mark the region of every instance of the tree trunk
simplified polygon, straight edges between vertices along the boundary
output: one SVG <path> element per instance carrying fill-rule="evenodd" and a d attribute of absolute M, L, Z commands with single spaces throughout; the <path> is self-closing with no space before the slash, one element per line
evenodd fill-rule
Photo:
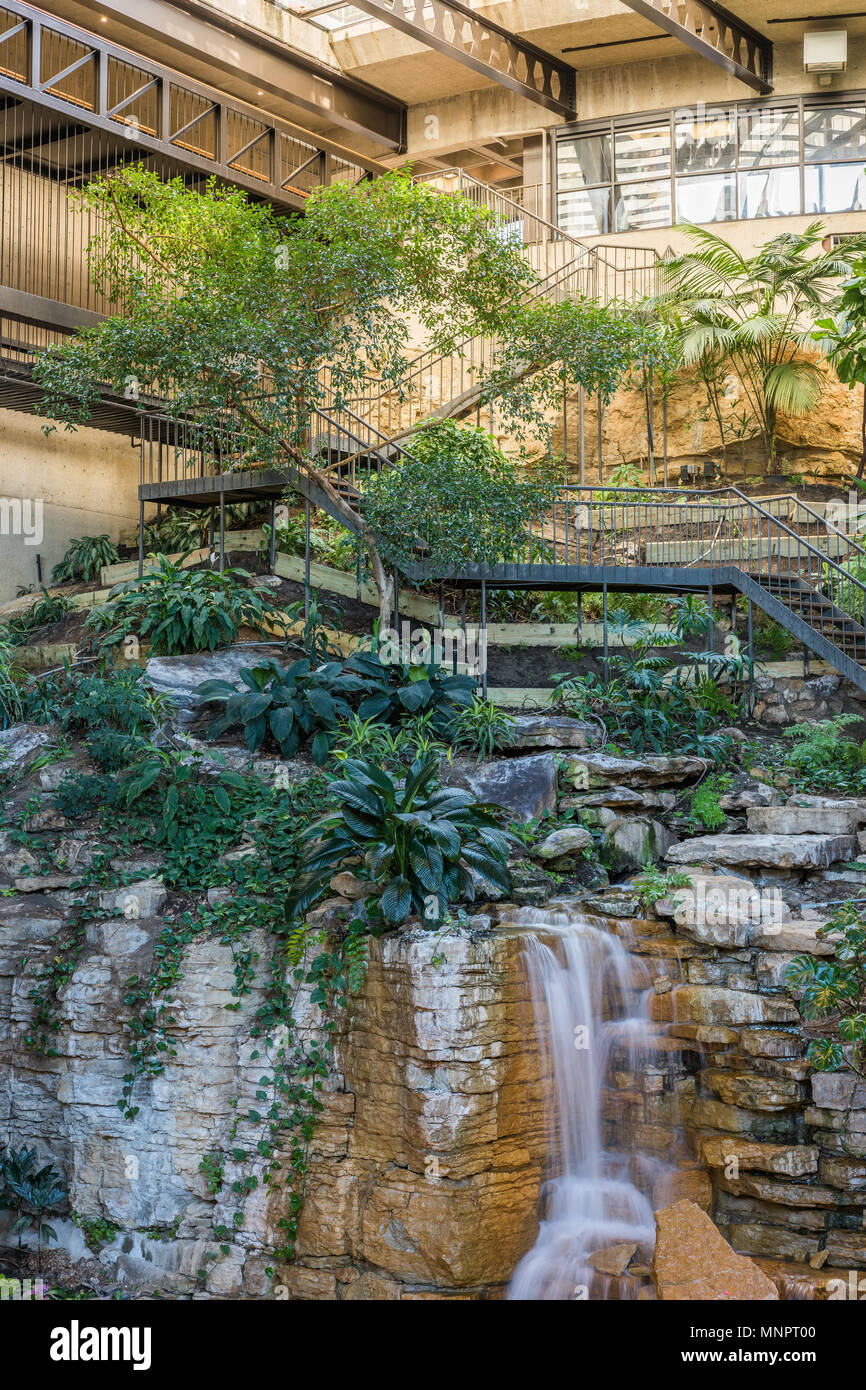
<path fill-rule="evenodd" d="M 861 419 L 861 457 L 857 473 L 857 478 L 862 478 L 866 464 L 866 384 L 864 385 L 863 405 Z"/>

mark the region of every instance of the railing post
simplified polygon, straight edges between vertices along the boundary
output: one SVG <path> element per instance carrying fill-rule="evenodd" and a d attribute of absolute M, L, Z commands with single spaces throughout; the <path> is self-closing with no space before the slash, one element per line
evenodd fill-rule
<path fill-rule="evenodd" d="M 608 633 L 608 587 L 606 582 L 603 582 L 602 590 L 603 602 L 603 660 L 604 682 L 606 688 L 609 683 L 609 656 Z"/>
<path fill-rule="evenodd" d="M 585 405 L 584 388 L 582 383 L 579 388 L 578 399 L 579 443 L 579 482 L 582 487 L 585 482 Z"/>
<path fill-rule="evenodd" d="M 270 573 L 273 574 L 275 567 L 276 544 L 275 531 L 275 519 L 276 501 L 271 497 L 269 507 L 270 534 L 269 547 L 269 563 Z"/>
<path fill-rule="evenodd" d="M 707 634 L 708 642 L 708 651 L 712 653 L 714 650 L 714 615 L 713 588 L 712 583 L 708 588 L 708 630 Z"/>
<path fill-rule="evenodd" d="M 753 606 L 750 596 L 747 600 L 747 629 L 749 660 L 749 687 L 748 708 L 750 716 L 754 713 L 755 705 L 754 660 Z"/>
<path fill-rule="evenodd" d="M 482 682 L 482 697 L 486 702 L 488 690 L 486 650 L 487 614 L 487 595 L 486 580 L 482 579 L 481 584 L 481 649 L 480 653 Z"/>
<path fill-rule="evenodd" d="M 305 498 L 305 618 L 305 622 L 309 619 L 311 596 L 311 585 L 310 581 L 311 571 L 311 548 L 310 525 L 310 501 Z"/>
<path fill-rule="evenodd" d="M 138 576 L 140 579 L 143 575 L 144 555 L 144 528 L 145 508 L 144 499 L 141 497 L 139 511 L 139 534 L 138 557 Z"/>
<path fill-rule="evenodd" d="M 219 499 L 220 548 L 219 559 L 219 571 L 221 575 L 224 572 L 225 568 L 225 496 L 224 487 L 221 480 Z"/>

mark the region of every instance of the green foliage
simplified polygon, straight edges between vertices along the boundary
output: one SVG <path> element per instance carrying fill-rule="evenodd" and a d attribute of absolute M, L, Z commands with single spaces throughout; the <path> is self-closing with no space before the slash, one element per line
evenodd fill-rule
<path fill-rule="evenodd" d="M 505 457 L 491 436 L 479 428 L 445 420 L 426 425 L 413 435 L 407 445 L 408 453 L 369 479 L 362 498 L 362 511 L 366 522 L 376 534 L 382 552 L 389 562 L 405 570 L 420 562 L 429 578 L 441 578 L 470 561 L 489 565 L 515 558 L 525 541 L 527 526 L 540 524 L 552 505 L 556 487 L 552 479 L 521 477 L 519 467 Z"/>
<path fill-rule="evenodd" d="M 151 736 L 168 719 L 173 707 L 172 698 L 147 686 L 141 669 L 116 670 L 109 674 L 86 676 L 73 681 L 67 707 L 59 719 L 63 727 L 84 730 L 85 745 L 99 768 L 105 771 L 115 771 L 132 763 L 147 746 Z"/>
<path fill-rule="evenodd" d="M 17 655 L 14 643 L 9 640 L 5 630 L 0 626 L 0 728 L 4 728 L 19 721 L 23 716 L 21 674 L 16 665 Z"/>
<path fill-rule="evenodd" d="M 198 687 L 201 704 L 221 705 L 223 712 L 209 725 L 208 736 L 215 739 L 236 726 L 243 726 L 245 742 L 251 752 L 256 752 L 268 738 L 279 748 L 284 757 L 293 757 L 301 745 L 311 740 L 311 755 L 319 766 L 327 760 L 340 721 L 348 719 L 352 712 L 347 697 L 371 691 L 373 683 L 350 671 L 347 664 L 329 662 L 314 669 L 305 657 L 284 669 L 275 660 L 251 669 L 242 669 L 238 674 L 246 689 L 241 693 L 227 680 L 211 680 Z"/>
<path fill-rule="evenodd" d="M 108 534 L 102 534 L 95 537 L 88 536 L 72 540 L 62 559 L 52 570 L 52 583 L 68 583 L 80 580 L 86 583 L 97 578 L 101 569 L 119 561 L 119 555 Z"/>
<path fill-rule="evenodd" d="M 664 268 L 670 288 L 650 302 L 655 306 L 676 311 L 683 320 L 683 357 L 688 364 L 724 363 L 733 368 L 742 384 L 749 409 L 757 421 L 770 467 L 775 467 L 778 414 L 806 412 L 816 404 L 823 386 L 820 365 L 802 356 L 804 349 L 814 351 L 816 323 L 849 272 L 863 246 L 859 240 L 821 254 L 819 248 L 825 232 L 817 221 L 800 232 L 785 232 L 769 240 L 753 257 L 744 257 L 719 235 L 707 229 L 689 225 L 684 228 L 693 245 L 684 253 L 667 258 Z"/>
<path fill-rule="evenodd" d="M 452 727 L 451 736 L 455 748 L 466 751 L 476 756 L 478 761 L 491 756 L 500 749 L 510 746 L 514 740 L 514 720 L 510 715 L 476 694 L 472 704 L 461 710 Z"/>
<path fill-rule="evenodd" d="M 9 620 L 4 629 L 8 641 L 16 646 L 28 642 L 31 636 L 40 629 L 60 620 L 73 610 L 73 605 L 66 597 L 59 595 L 51 596 L 43 585 L 41 591 L 43 597 L 22 614 Z"/>
<path fill-rule="evenodd" d="M 284 613 L 264 592 L 247 586 L 248 572 L 231 568 L 222 573 L 182 568 L 182 564 L 159 556 L 156 570 L 113 588 L 105 605 L 96 609 L 86 625 L 100 634 L 103 650 L 121 644 L 129 635 L 149 644 L 155 655 L 175 655 L 214 649 L 235 642 L 242 624 L 265 634 L 269 620 L 284 623 Z"/>
<path fill-rule="evenodd" d="M 828 720 L 792 725 L 783 731 L 783 744 L 779 745 L 786 769 L 803 791 L 859 793 L 866 787 L 866 745 L 845 736 L 842 730 L 851 725 L 861 722 L 858 715 L 842 714 Z"/>
<path fill-rule="evenodd" d="M 674 606 L 671 631 L 665 632 L 630 619 L 618 609 L 609 614 L 611 643 L 623 650 L 610 656 L 611 679 L 606 685 L 592 674 L 575 677 L 565 672 L 554 677 L 553 703 L 580 718 L 592 713 L 616 731 L 621 742 L 624 738 L 635 753 L 695 753 L 719 762 L 730 754 L 730 742 L 718 730 L 737 716 L 737 705 L 744 697 L 748 663 L 738 650 L 730 654 L 707 651 L 681 653 L 681 664 L 672 664 L 665 651 L 681 645 L 688 637 L 708 631 L 709 617 L 706 606 L 688 596 Z"/>
<path fill-rule="evenodd" d="M 29 1229 L 35 1231 L 38 1244 L 57 1240 L 57 1232 L 48 1222 L 46 1218 L 60 1209 L 68 1196 L 59 1176 L 51 1163 L 36 1169 L 37 1151 L 35 1146 L 28 1149 L 26 1145 L 17 1150 L 0 1151 L 0 1205 L 17 1213 L 11 1233 L 19 1236 Z"/>
<path fill-rule="evenodd" d="M 832 959 L 802 955 L 795 958 L 787 968 L 786 979 L 790 987 L 801 991 L 800 1008 L 803 1017 L 809 1020 L 839 1016 L 835 1031 L 839 1036 L 816 1039 L 809 1044 L 806 1055 L 816 1071 L 836 1071 L 846 1065 L 862 1076 L 866 1074 L 866 915 L 859 906 L 848 902 L 817 930 L 818 936 L 833 943 L 834 954 Z"/>
<path fill-rule="evenodd" d="M 388 651 L 384 642 L 379 652 L 358 652 L 348 660 L 345 668 L 371 683 L 373 690 L 361 702 L 357 713 L 362 721 L 376 719 L 383 723 L 393 723 L 430 714 L 430 732 L 440 735 L 448 735 L 459 712 L 472 704 L 476 687 L 475 681 L 469 676 L 446 675 L 442 667 L 434 663 L 411 665 L 400 660 L 399 653 Z M 382 659 L 394 656 L 394 660 Z"/>
<path fill-rule="evenodd" d="M 301 877 L 290 893 L 286 907 L 287 921 L 301 914 L 321 896 L 333 876 L 347 860 L 364 857 L 356 872 L 376 890 L 367 903 L 368 918 L 375 903 L 386 926 L 401 925 L 412 913 L 421 916 L 427 925 L 439 924 L 449 904 L 463 894 L 474 898 L 470 867 L 492 884 L 508 892 L 511 880 L 506 867 L 510 837 L 501 827 L 495 808 L 476 802 L 470 793 L 454 788 L 436 788 L 437 759 L 414 761 L 403 784 L 369 761 L 349 760 L 344 765 L 342 778 L 330 787 L 338 808 L 314 823 L 301 837 L 308 846 Z"/>
<path fill-rule="evenodd" d="M 70 1221 L 81 1230 L 85 1242 L 90 1250 L 98 1254 L 105 1245 L 111 1244 L 122 1228 L 106 1218 L 87 1218 L 72 1210 L 69 1217 Z"/>
<path fill-rule="evenodd" d="M 653 907 L 658 901 L 670 897 L 678 888 L 691 888 L 691 877 L 683 871 L 670 871 L 663 873 L 656 864 L 649 862 L 644 865 L 640 874 L 632 880 L 632 886 L 638 894 L 639 899 L 645 908 Z"/>
<path fill-rule="evenodd" d="M 725 824 L 727 817 L 720 804 L 720 796 L 731 787 L 732 775 L 715 773 L 703 780 L 690 796 L 690 812 L 692 819 L 705 829 L 712 832 L 718 830 Z"/>

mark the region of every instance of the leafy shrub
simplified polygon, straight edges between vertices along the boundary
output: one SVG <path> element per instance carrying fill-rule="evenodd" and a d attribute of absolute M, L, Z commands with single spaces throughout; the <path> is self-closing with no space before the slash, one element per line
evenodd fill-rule
<path fill-rule="evenodd" d="M 842 714 L 824 721 L 792 725 L 783 731 L 784 743 L 781 748 L 786 766 L 801 789 L 824 791 L 860 791 L 866 784 L 866 745 L 844 736 L 842 732 L 845 728 L 860 721 L 858 715 Z"/>
<path fill-rule="evenodd" d="M 439 734 L 448 733 L 460 710 L 472 704 L 477 685 L 471 677 L 448 675 L 435 663 L 413 666 L 400 662 L 386 663 L 377 652 L 358 652 L 346 664 L 347 670 L 354 672 L 373 684 L 374 690 L 361 704 L 358 711 L 361 720 L 375 718 L 387 723 L 430 712 L 432 729 Z"/>
<path fill-rule="evenodd" d="M 632 885 L 644 907 L 652 907 L 658 902 L 667 897 L 678 888 L 691 888 L 691 877 L 683 871 L 670 871 L 663 873 L 654 863 L 648 863 L 643 866 L 641 873 L 633 879 Z"/>
<path fill-rule="evenodd" d="M 816 931 L 818 936 L 833 941 L 834 955 L 832 959 L 801 955 L 791 962 L 786 971 L 787 984 L 801 991 L 800 1012 L 808 1020 L 838 1016 L 838 1038 L 828 1037 L 813 1040 L 807 1047 L 807 1057 L 816 1071 L 831 1072 L 848 1065 L 862 1076 L 866 1074 L 866 915 L 852 903 L 847 903 Z"/>
<path fill-rule="evenodd" d="M 705 829 L 711 831 L 719 830 L 725 823 L 727 818 L 718 798 L 731 786 L 733 778 L 730 774 L 713 774 L 703 780 L 692 793 L 690 799 L 690 816 Z"/>
<path fill-rule="evenodd" d="M 330 786 L 338 807 L 311 826 L 302 837 L 307 846 L 301 876 L 290 893 L 286 909 L 288 921 L 306 911 L 325 890 L 332 876 L 348 860 L 364 859 L 354 870 L 374 888 L 373 898 L 387 926 L 401 925 L 413 913 L 421 916 L 426 924 L 436 926 L 461 893 L 474 898 L 470 868 L 507 893 L 511 880 L 506 866 L 511 838 L 500 826 L 498 809 L 477 802 L 470 793 L 454 788 L 436 788 L 438 764 L 435 758 L 414 761 L 403 785 L 370 761 L 347 760 L 342 778 Z"/>
<path fill-rule="evenodd" d="M 22 692 L 15 664 L 17 656 L 14 643 L 9 640 L 5 629 L 0 627 L 0 729 L 20 721 L 23 716 Z"/>
<path fill-rule="evenodd" d="M 441 759 L 449 753 L 448 745 L 438 738 L 432 726 L 432 709 L 423 714 L 408 718 L 398 726 L 383 725 L 377 718 L 362 720 L 358 714 L 353 714 L 339 729 L 334 751 L 337 758 L 344 761 L 349 758 L 368 758 L 385 768 L 403 768 L 417 759 L 433 754 Z"/>
<path fill-rule="evenodd" d="M 157 655 L 176 655 L 214 649 L 235 642 L 242 624 L 264 634 L 269 619 L 284 623 L 285 615 L 269 596 L 244 584 L 250 576 L 242 569 L 229 569 L 221 574 L 207 570 L 183 569 L 181 561 L 173 562 L 162 556 L 155 571 L 113 588 L 105 606 L 94 611 L 86 626 L 102 634 L 102 648 L 118 645 L 131 635 L 149 644 Z"/>
<path fill-rule="evenodd" d="M 87 536 L 72 540 L 61 561 L 52 569 L 52 583 L 65 583 L 81 580 L 87 583 L 96 578 L 103 567 L 117 563 L 120 557 L 108 534 L 102 534 L 95 537 Z"/>
<path fill-rule="evenodd" d="M 499 449 L 494 439 L 482 429 L 445 420 L 423 427 L 408 442 L 410 453 L 369 479 L 363 496 L 363 513 L 390 562 L 404 569 L 423 559 L 433 578 L 444 576 L 467 561 L 491 565 L 514 558 L 525 542 L 528 524 L 538 525 L 550 510 L 555 491 L 553 481 L 524 478 Z"/>
<path fill-rule="evenodd" d="M 211 680 L 198 687 L 202 704 L 221 704 L 224 712 L 209 725 L 208 736 L 215 739 L 232 728 L 243 726 L 245 742 L 251 752 L 256 752 L 269 736 L 285 757 L 292 757 L 303 742 L 312 738 L 311 756 L 319 766 L 326 761 L 340 721 L 349 718 L 352 712 L 347 697 L 370 690 L 372 684 L 338 662 L 330 662 L 315 669 L 306 657 L 283 669 L 274 661 L 238 673 L 247 690 L 239 693 L 229 681 Z"/>
<path fill-rule="evenodd" d="M 41 591 L 43 597 L 25 612 L 9 621 L 6 628 L 10 643 L 21 644 L 27 642 L 31 635 L 40 629 L 60 620 L 73 610 L 73 605 L 66 597 L 59 595 L 51 596 L 43 585 Z"/>
<path fill-rule="evenodd" d="M 475 755 L 478 761 L 513 743 L 515 738 L 513 717 L 476 694 L 472 704 L 461 710 L 454 721 L 451 732 L 454 747 Z"/>
<path fill-rule="evenodd" d="M 31 1228 L 35 1231 L 39 1243 L 57 1240 L 57 1232 L 46 1220 L 47 1216 L 59 1210 L 66 1199 L 67 1192 L 52 1164 L 36 1169 L 37 1147 L 28 1149 L 25 1144 L 20 1150 L 11 1149 L 0 1156 L 0 1205 L 17 1213 L 11 1232 L 19 1236 Z"/>
<path fill-rule="evenodd" d="M 618 609 L 610 617 L 611 642 L 625 650 L 610 655 L 611 678 L 607 685 L 594 676 L 555 675 L 552 702 L 579 718 L 593 713 L 616 728 L 618 736 L 636 753 L 693 753 L 720 761 L 730 752 L 730 741 L 717 730 L 735 718 L 744 695 L 748 664 L 745 656 L 706 651 L 683 653 L 682 664 L 674 665 L 664 653 L 709 624 L 706 607 L 686 598 L 674 606 L 672 630 L 665 632 L 632 620 Z"/>
<path fill-rule="evenodd" d="M 68 705 L 59 720 L 64 727 L 85 730 L 85 746 L 99 767 L 106 771 L 114 771 L 130 765 L 147 745 L 152 734 L 168 717 L 173 707 L 171 697 L 154 691 L 146 684 L 142 670 L 130 669 L 103 675 L 86 676 L 73 681 L 68 698 Z"/>

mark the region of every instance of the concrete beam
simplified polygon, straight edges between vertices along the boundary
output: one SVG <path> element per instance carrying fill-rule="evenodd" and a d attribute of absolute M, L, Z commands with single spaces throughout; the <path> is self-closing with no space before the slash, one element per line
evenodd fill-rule
<path fill-rule="evenodd" d="M 102 17 L 130 32 L 146 55 L 151 47 L 172 48 L 174 66 L 182 71 L 184 57 L 236 81 L 241 79 L 261 93 L 287 101 L 318 118 L 374 141 L 379 146 L 400 152 L 405 146 L 405 107 L 400 102 L 303 54 L 274 38 L 197 0 L 89 0 L 45 0 L 44 9 L 61 17 L 87 21 L 93 32 L 101 28 Z"/>
<path fill-rule="evenodd" d="M 356 7 L 487 78 L 568 119 L 575 116 L 575 72 L 570 66 L 455 0 L 356 0 Z"/>
<path fill-rule="evenodd" d="M 770 40 L 712 0 L 621 0 L 624 4 L 716 65 L 722 68 L 761 94 L 773 91 L 773 47 Z"/>

